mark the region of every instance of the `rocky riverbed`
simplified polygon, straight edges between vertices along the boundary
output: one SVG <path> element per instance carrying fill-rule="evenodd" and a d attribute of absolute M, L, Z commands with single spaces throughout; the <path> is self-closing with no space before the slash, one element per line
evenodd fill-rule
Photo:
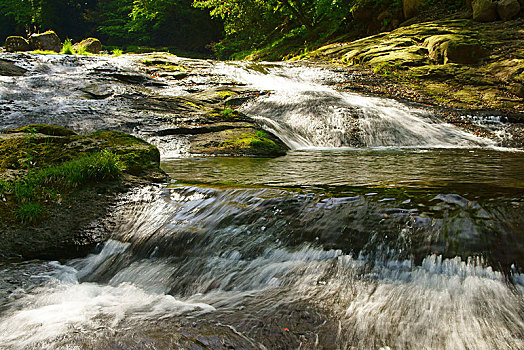
<path fill-rule="evenodd" d="M 334 95 L 336 91 L 388 97 L 411 103 L 414 110 L 430 110 L 428 118 L 457 125 L 471 134 L 493 139 L 492 143 L 499 146 L 523 148 L 522 114 L 516 110 L 504 111 L 460 109 L 435 105 L 435 99 L 403 84 L 396 83 L 384 75 L 361 66 L 334 66 L 323 61 L 303 61 L 283 64 L 229 64 L 206 60 L 187 59 L 164 53 L 156 53 L 115 57 L 101 56 L 41 55 L 16 53 L 0 55 L 1 124 L 2 181 L 21 182 L 34 169 L 63 163 L 83 155 L 108 149 L 114 151 L 128 163 L 123 175 L 116 181 L 108 181 L 77 187 L 61 196 L 45 198 L 46 213 L 43 219 L 21 225 L 16 223 L 17 215 L 11 204 L 16 196 L 11 188 L 3 192 L 5 215 L 2 228 L 4 238 L 0 254 L 6 256 L 52 258 L 81 255 L 98 242 L 105 240 L 107 217 L 120 196 L 132 187 L 165 180 L 158 168 L 160 157 L 223 156 L 275 157 L 283 154 L 296 143 L 276 137 L 266 113 L 287 113 L 305 106 L 317 110 L 325 103 L 336 105 L 334 112 L 319 110 L 315 112 L 332 119 L 322 127 L 303 120 L 302 127 L 290 114 L 288 122 L 297 124 L 291 133 L 302 132 L 308 140 L 297 138 L 297 142 L 317 146 L 344 146 L 359 147 L 366 144 L 361 117 L 375 113 L 405 113 L 393 105 L 374 112 L 367 107 L 348 106 L 350 96 Z M 310 91 L 302 91 L 305 101 L 285 101 L 285 96 L 273 101 L 274 83 L 286 85 L 287 93 L 308 85 L 309 78 L 314 85 Z M 109 132 L 124 132 L 143 139 L 155 146 L 125 135 L 124 147 Z M 335 90 L 324 95 L 320 94 L 326 86 Z M 247 115 L 245 105 L 256 105 Z M 377 139 L 371 145 L 389 145 Z M 12 131 L 29 124 L 37 125 L 30 128 Z M 61 127 L 44 127 L 47 123 Z M 310 94 L 317 94 L 317 100 L 311 98 Z M 443 138 L 437 132 L 432 137 Z"/>

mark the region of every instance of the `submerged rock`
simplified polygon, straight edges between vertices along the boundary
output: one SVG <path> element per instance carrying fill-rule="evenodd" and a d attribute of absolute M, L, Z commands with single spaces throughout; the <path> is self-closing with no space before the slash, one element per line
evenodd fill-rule
<path fill-rule="evenodd" d="M 41 34 L 32 34 L 29 38 L 29 43 L 34 50 L 40 50 L 49 51 L 60 52 L 63 46 L 57 34 L 53 31 L 48 31 Z"/>
<path fill-rule="evenodd" d="M 31 48 L 28 41 L 24 38 L 20 36 L 8 36 L 5 42 L 5 47 L 7 52 L 18 52 L 29 51 L 32 49 Z"/>

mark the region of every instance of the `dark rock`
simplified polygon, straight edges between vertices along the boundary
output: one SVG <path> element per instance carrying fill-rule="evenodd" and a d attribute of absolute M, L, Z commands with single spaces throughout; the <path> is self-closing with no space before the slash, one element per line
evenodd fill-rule
<path fill-rule="evenodd" d="M 405 19 L 409 19 L 419 14 L 419 7 L 426 1 L 424 0 L 402 0 L 403 11 Z"/>
<path fill-rule="evenodd" d="M 491 0 L 472 0 L 473 16 L 473 20 L 480 22 L 489 22 L 497 20 L 497 11 L 496 9 L 497 5 Z"/>
<path fill-rule="evenodd" d="M 424 42 L 424 46 L 428 48 L 430 58 L 435 61 L 446 64 L 448 63 L 473 64 L 478 63 L 486 56 L 487 50 L 481 45 L 480 41 L 461 35 L 445 34 L 447 35 L 436 35 L 428 37 Z"/>
<path fill-rule="evenodd" d="M 157 81 L 144 74 L 135 73 L 127 72 L 115 72 L 108 75 L 122 82 L 132 84 L 139 84 L 147 86 L 157 86 L 159 87 L 167 85 L 163 82 Z"/>
<path fill-rule="evenodd" d="M 32 132 L 50 136 L 70 136 L 79 135 L 75 132 L 67 128 L 60 126 L 52 125 L 32 124 L 16 129 L 12 129 L 5 131 L 8 133 L 28 133 Z"/>
<path fill-rule="evenodd" d="M 83 40 L 79 43 L 73 45 L 73 49 L 76 50 L 82 49 L 89 53 L 95 54 L 99 54 L 102 50 L 102 46 L 101 41 L 95 38 L 89 38 Z"/>
<path fill-rule="evenodd" d="M 501 0 L 497 2 L 497 7 L 496 7 L 499 17 L 503 20 L 509 20 L 516 16 L 520 12 L 521 6 L 518 0 Z"/>
<path fill-rule="evenodd" d="M 21 76 L 25 74 L 27 70 L 23 68 L 16 66 L 14 62 L 9 60 L 0 59 L 0 76 Z"/>
<path fill-rule="evenodd" d="M 79 90 L 85 93 L 87 97 L 91 99 L 100 100 L 108 98 L 112 96 L 114 92 L 109 88 L 110 87 L 93 84 L 79 89 Z"/>
<path fill-rule="evenodd" d="M 157 131 L 157 135 L 161 136 L 176 135 L 197 135 L 201 134 L 212 133 L 231 129 L 247 127 L 254 127 L 254 125 L 247 123 L 229 122 L 219 122 L 215 123 L 201 125 L 191 126 L 179 126 L 175 128 L 164 129 Z"/>
<path fill-rule="evenodd" d="M 20 36 L 8 36 L 5 42 L 5 47 L 7 52 L 16 52 L 29 51 L 32 49 L 31 48 L 28 41 L 24 38 Z"/>
<path fill-rule="evenodd" d="M 29 39 L 29 43 L 31 47 L 35 50 L 39 50 L 60 52 L 63 46 L 59 38 L 54 31 L 48 31 L 41 34 L 32 34 Z"/>

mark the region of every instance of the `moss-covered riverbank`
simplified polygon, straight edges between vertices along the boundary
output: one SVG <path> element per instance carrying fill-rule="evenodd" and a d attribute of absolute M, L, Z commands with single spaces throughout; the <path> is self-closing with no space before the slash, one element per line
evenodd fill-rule
<path fill-rule="evenodd" d="M 440 20 L 406 25 L 395 30 L 348 42 L 336 42 L 299 56 L 293 59 L 319 59 L 346 66 L 358 67 L 371 70 L 379 76 L 412 90 L 434 104 L 456 108 L 479 109 L 487 109 L 521 113 L 524 111 L 524 36 L 524 18 L 519 18 L 515 20 L 481 23 L 468 19 Z"/>
<path fill-rule="evenodd" d="M 109 212 L 110 206 L 116 202 L 118 195 L 135 186 L 165 180 L 166 176 L 159 168 L 160 155 L 157 148 L 137 138 L 123 133 L 104 131 L 80 136 L 69 129 L 47 125 L 29 125 L 0 135 L 0 257 L 47 258 L 55 259 L 80 255 L 105 238 L 102 230 L 96 230 L 96 235 L 88 229 Z"/>

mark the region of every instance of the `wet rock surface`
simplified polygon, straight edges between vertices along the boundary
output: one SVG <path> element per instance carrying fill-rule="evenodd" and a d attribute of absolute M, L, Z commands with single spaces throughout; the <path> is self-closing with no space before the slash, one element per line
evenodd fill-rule
<path fill-rule="evenodd" d="M 20 76 L 25 74 L 27 70 L 23 68 L 16 65 L 14 61 L 5 59 L 0 59 L 0 76 Z"/>
<path fill-rule="evenodd" d="M 255 147 L 243 137 L 244 142 L 237 142 L 236 148 L 228 145 L 233 135 L 243 136 L 247 131 L 262 132 L 261 127 L 253 120 L 236 110 L 241 105 L 263 94 L 215 72 L 212 61 L 183 59 L 169 54 L 154 53 L 141 55 L 131 55 L 119 58 L 103 57 L 86 57 L 57 55 L 37 56 L 25 54 L 8 54 L 4 63 L 6 75 L 25 74 L 21 80 L 15 79 L 5 82 L 2 97 L 5 102 L 1 113 L 3 118 L 0 129 L 13 129 L 29 123 L 44 124 L 50 123 L 70 128 L 81 133 L 104 129 L 124 131 L 150 140 L 160 146 L 166 143 L 162 140 L 165 136 L 184 135 L 184 152 L 213 155 L 218 154 L 258 156 L 275 156 L 284 154 L 287 147 L 269 132 L 259 133 L 254 142 L 262 141 L 263 147 Z"/>

